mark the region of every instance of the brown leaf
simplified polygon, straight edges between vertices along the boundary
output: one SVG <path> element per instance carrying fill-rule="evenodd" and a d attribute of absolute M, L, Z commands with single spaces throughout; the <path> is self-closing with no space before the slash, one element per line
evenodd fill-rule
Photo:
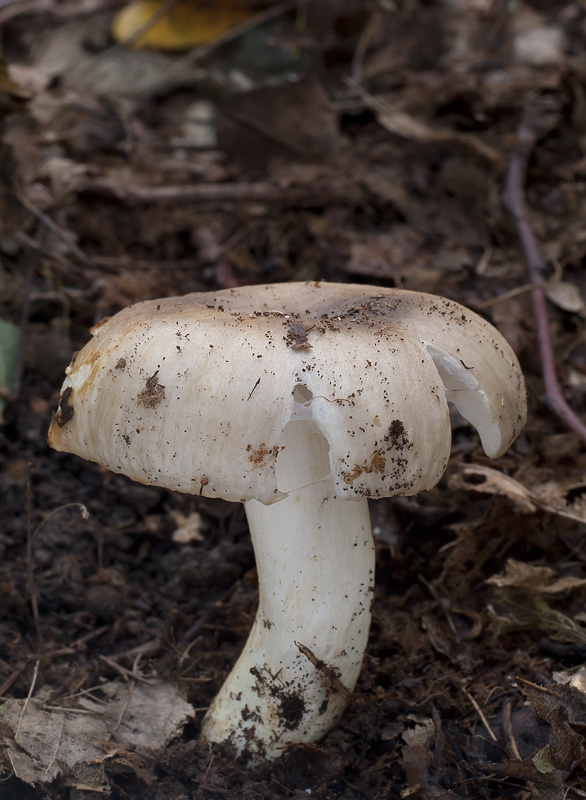
<path fill-rule="evenodd" d="M 337 115 L 330 107 L 327 95 L 318 81 L 310 80 L 275 87 L 269 86 L 257 88 L 248 92 L 229 97 L 220 104 L 221 114 L 218 120 L 218 136 L 220 147 L 233 159 L 246 162 L 247 166 L 265 163 L 272 155 L 286 154 L 290 160 L 291 154 L 307 158 L 323 156 L 334 149 L 338 140 Z"/>
<path fill-rule="evenodd" d="M 98 702 L 94 695 L 81 698 L 77 707 L 57 707 L 41 700 L 49 697 L 42 691 L 31 701 L 9 700 L 4 706 L 5 725 L 14 731 L 14 743 L 8 742 L 7 757 L 16 776 L 30 785 L 48 783 L 62 774 L 66 774 L 66 785 L 81 786 L 101 792 L 108 786 L 103 762 L 114 763 L 128 767 L 145 780 L 152 777 L 143 759 L 126 750 L 155 751 L 162 749 L 183 727 L 194 711 L 179 695 L 175 685 L 157 680 L 152 685 L 112 682 L 99 687 L 105 699 Z M 109 740 L 114 734 L 117 742 L 115 746 Z"/>
<path fill-rule="evenodd" d="M 554 595 L 578 588 L 586 587 L 586 579 L 570 576 L 564 576 L 557 578 L 555 570 L 548 567 L 530 565 L 511 558 L 507 562 L 504 571 L 487 579 L 486 583 L 499 587 L 521 588 L 533 593 Z"/>
<path fill-rule="evenodd" d="M 496 763 L 479 764 L 478 768 L 483 770 L 487 774 L 524 780 L 528 782 L 528 787 L 531 792 L 530 796 L 536 800 L 565 800 L 566 796 L 562 774 L 557 769 L 550 773 L 542 773 L 536 766 L 532 758 L 529 757 L 523 760 L 511 760 L 496 764 Z"/>
<path fill-rule="evenodd" d="M 501 165 L 503 161 L 502 155 L 494 148 L 475 136 L 448 129 L 435 128 L 387 102 L 383 97 L 370 94 L 357 84 L 352 81 L 351 86 L 364 102 L 367 107 L 376 115 L 381 126 L 395 135 L 423 143 L 435 142 L 461 146 L 473 152 L 492 164 Z"/>
<path fill-rule="evenodd" d="M 529 514 L 540 510 L 582 523 L 586 522 L 586 508 L 583 503 L 568 504 L 558 488 L 554 486 L 550 482 L 531 490 L 506 474 L 487 466 L 467 464 L 463 466 L 461 471 L 462 485 L 474 491 L 507 497 L 515 506 L 520 513 Z"/>
<path fill-rule="evenodd" d="M 551 726 L 552 732 L 549 748 L 552 763 L 557 769 L 572 770 L 578 762 L 583 768 L 586 764 L 586 751 L 584 735 L 586 731 L 586 696 L 577 689 L 568 684 L 546 687 L 518 678 L 519 687 L 535 708 L 537 714 Z"/>

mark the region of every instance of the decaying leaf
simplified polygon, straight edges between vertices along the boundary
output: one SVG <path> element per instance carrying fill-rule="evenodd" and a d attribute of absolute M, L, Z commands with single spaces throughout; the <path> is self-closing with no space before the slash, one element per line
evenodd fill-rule
<path fill-rule="evenodd" d="M 578 617 L 573 618 L 550 606 L 548 599 L 556 595 L 583 588 L 586 584 L 586 580 L 573 576 L 558 576 L 554 570 L 544 566 L 536 566 L 509 559 L 503 572 L 487 579 L 487 583 L 496 587 L 495 601 L 487 608 L 496 636 L 520 630 L 540 632 L 557 641 L 586 644 L 586 628 Z"/>
<path fill-rule="evenodd" d="M 551 725 L 552 732 L 547 754 L 541 753 L 537 767 L 544 774 L 549 768 L 548 763 L 557 769 L 566 770 L 573 769 L 578 762 L 581 766 L 586 766 L 586 751 L 584 735 L 586 728 L 586 695 L 569 684 L 548 686 L 541 686 L 519 678 L 517 684 L 533 705 L 537 714 Z"/>
<path fill-rule="evenodd" d="M 468 488 L 482 493 L 493 494 L 507 497 L 515 506 L 520 513 L 534 513 L 538 507 L 529 490 L 520 483 L 504 473 L 486 466 L 467 464 L 462 466 L 461 473 L 463 484 Z"/>
<path fill-rule="evenodd" d="M 96 791 L 105 791 L 108 786 L 104 765 L 104 761 L 115 760 L 129 766 L 144 779 L 148 772 L 147 765 L 137 753 L 158 752 L 174 737 L 180 733 L 185 723 L 194 716 L 193 708 L 180 696 L 176 685 L 160 680 L 154 680 L 150 683 L 108 683 L 80 698 L 75 707 L 57 707 L 50 703 L 42 691 L 31 700 L 10 700 L 4 705 L 2 719 L 11 734 L 3 736 L 9 764 L 17 777 L 31 785 L 50 783 L 61 775 L 65 785 Z"/>
<path fill-rule="evenodd" d="M 519 513 L 528 514 L 534 513 L 539 510 L 558 515 L 577 522 L 586 523 L 586 505 L 579 499 L 570 505 L 565 500 L 559 487 L 546 483 L 534 490 L 530 490 L 511 477 L 495 469 L 481 465 L 466 464 L 461 467 L 461 477 L 463 485 L 467 488 L 478 492 L 506 497 L 514 504 Z"/>
<path fill-rule="evenodd" d="M 546 292 L 548 299 L 560 308 L 566 311 L 583 315 L 586 313 L 586 303 L 580 292 L 579 288 L 576 285 L 566 281 L 556 281 L 546 285 Z"/>
<path fill-rule="evenodd" d="M 213 41 L 219 36 L 247 19 L 251 16 L 251 12 L 240 5 L 234 5 L 227 2 L 221 2 L 199 7 L 195 2 L 177 2 L 171 5 L 157 0 L 136 0 L 120 11 L 113 22 L 113 35 L 117 42 L 124 43 L 131 41 L 134 47 L 141 48 L 147 47 L 165 50 L 178 50 Z"/>
<path fill-rule="evenodd" d="M 526 781 L 528 792 L 518 795 L 526 800 L 566 800 L 567 796 L 562 773 L 557 769 L 547 773 L 547 757 L 544 752 L 542 759 L 537 758 L 537 764 L 532 757 L 521 760 L 510 760 L 500 763 L 481 764 L 477 766 L 488 774 Z"/>
<path fill-rule="evenodd" d="M 586 695 L 586 667 L 582 666 L 578 670 L 560 671 L 555 671 L 553 674 L 553 679 L 556 684 L 567 684 L 579 690 L 582 694 Z"/>
<path fill-rule="evenodd" d="M 499 152 L 478 138 L 455 130 L 435 128 L 387 102 L 383 97 L 371 95 L 360 86 L 352 81 L 351 87 L 361 98 L 369 109 L 376 114 L 379 122 L 386 130 L 401 137 L 424 143 L 435 142 L 461 146 L 475 153 L 490 163 L 498 165 L 502 164 L 503 158 Z"/>
<path fill-rule="evenodd" d="M 332 108 L 326 91 L 318 80 L 308 79 L 277 86 L 263 86 L 228 96 L 219 103 L 218 128 L 219 147 L 231 157 L 245 163 L 262 163 L 274 156 L 285 153 L 303 157 L 322 157 L 334 151 L 338 144 L 338 115 Z"/>
<path fill-rule="evenodd" d="M 204 538 L 201 533 L 203 524 L 202 517 L 198 512 L 194 512 L 187 515 L 176 509 L 169 507 L 166 509 L 172 517 L 177 527 L 171 537 L 174 542 L 181 544 L 186 544 L 194 541 L 199 542 L 203 542 Z"/>
<path fill-rule="evenodd" d="M 586 628 L 570 617 L 550 607 L 544 599 L 536 595 L 526 595 L 519 598 L 505 595 L 499 595 L 499 602 L 498 611 L 493 604 L 487 608 L 496 636 L 510 633 L 521 630 L 540 632 L 557 641 L 586 645 Z"/>
<path fill-rule="evenodd" d="M 412 788 L 423 786 L 427 781 L 427 774 L 431 765 L 431 752 L 428 744 L 433 737 L 435 729 L 432 718 L 417 719 L 417 723 L 414 728 L 410 728 L 404 731 L 402 737 L 406 744 L 401 751 L 406 773 L 406 784 Z"/>
<path fill-rule="evenodd" d="M 504 571 L 487 579 L 486 583 L 499 587 L 507 587 L 523 589 L 533 593 L 551 595 L 558 594 L 586 586 L 586 580 L 573 576 L 567 576 L 557 577 L 555 570 L 544 566 L 536 566 L 517 561 L 511 558 L 507 562 Z"/>

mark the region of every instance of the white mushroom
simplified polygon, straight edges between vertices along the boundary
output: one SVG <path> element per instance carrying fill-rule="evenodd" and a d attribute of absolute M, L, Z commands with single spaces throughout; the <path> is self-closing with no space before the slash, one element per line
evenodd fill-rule
<path fill-rule="evenodd" d="M 525 387 L 516 357 L 501 335 L 483 319 L 454 302 L 426 294 L 366 286 L 290 282 L 138 303 L 94 328 L 94 337 L 71 363 L 49 435 L 50 446 L 85 457 L 139 481 L 180 491 L 244 502 L 257 561 L 260 606 L 244 650 L 203 720 L 202 738 L 208 741 L 229 741 L 252 760 L 277 757 L 288 743 L 316 741 L 339 719 L 357 680 L 367 642 L 374 575 L 374 554 L 367 499 L 400 494 L 409 496 L 435 485 L 447 466 L 451 438 L 447 399 L 476 427 L 488 456 L 501 456 L 522 429 L 526 417 Z"/>

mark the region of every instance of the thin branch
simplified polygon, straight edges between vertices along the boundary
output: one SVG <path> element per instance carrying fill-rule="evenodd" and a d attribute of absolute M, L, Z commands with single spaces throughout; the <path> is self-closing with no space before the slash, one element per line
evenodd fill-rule
<path fill-rule="evenodd" d="M 35 529 L 32 535 L 32 540 L 34 541 L 40 531 L 51 518 L 62 511 L 75 508 L 78 509 L 83 520 L 89 519 L 90 515 L 88 509 L 84 504 L 77 502 L 72 502 L 60 506 L 48 513 Z"/>
<path fill-rule="evenodd" d="M 130 682 L 126 699 L 121 710 L 117 723 L 112 732 L 115 733 L 119 730 L 133 695 L 136 682 L 133 677 Z"/>
<path fill-rule="evenodd" d="M 8 396 L 11 401 L 17 400 L 20 394 L 24 366 L 24 357 L 25 343 L 28 329 L 30 308 L 30 299 L 33 281 L 34 263 L 34 259 L 29 254 L 24 271 L 25 281 L 23 302 L 21 307 L 20 322 L 20 339 L 17 354 L 16 363 Z"/>
<path fill-rule="evenodd" d="M 30 700 L 34 691 L 35 685 L 37 680 L 40 661 L 38 659 L 35 663 L 33 675 L 29 691 L 20 716 L 19 721 L 15 735 L 14 740 L 17 741 L 21 728 L 23 719 L 27 709 Z"/>
<path fill-rule="evenodd" d="M 528 160 L 537 138 L 537 132 L 526 124 L 521 124 L 517 133 L 517 146 L 510 156 L 507 170 L 503 195 L 504 205 L 513 219 L 523 252 L 532 289 L 532 300 L 547 404 L 558 417 L 586 443 L 586 427 L 570 407 L 563 396 L 557 376 L 548 318 L 546 298 L 544 287 L 546 268 L 539 246 L 528 217 L 524 191 Z"/>
<path fill-rule="evenodd" d="M 80 183 L 77 188 L 77 192 L 88 192 L 118 199 L 126 203 L 147 204 L 162 202 L 182 202 L 213 204 L 217 203 L 221 205 L 245 202 L 271 203 L 293 206 L 314 206 L 329 203 L 350 203 L 358 197 L 356 186 L 349 181 L 339 180 L 309 185 L 282 186 L 266 182 L 220 183 L 168 185 L 143 185 L 135 183 L 127 183 L 106 179 L 88 179 Z"/>
<path fill-rule="evenodd" d="M 133 671 L 127 669 L 118 664 L 114 659 L 100 654 L 99 658 L 111 667 L 116 670 L 126 679 L 138 681 L 147 685 L 153 685 L 153 681 L 143 677 L 143 676 L 133 670 Z"/>
<path fill-rule="evenodd" d="M 351 73 L 353 81 L 359 84 L 363 79 L 365 57 L 372 42 L 375 36 L 380 30 L 384 19 L 384 15 L 380 9 L 375 8 L 372 11 L 358 39 L 352 60 Z"/>
<path fill-rule="evenodd" d="M 32 610 L 38 651 L 42 651 L 43 643 L 38 605 L 38 599 L 33 564 L 34 542 L 39 532 L 50 519 L 59 512 L 71 508 L 79 509 L 83 519 L 89 519 L 89 513 L 86 507 L 80 503 L 69 503 L 55 509 L 46 516 L 33 531 L 32 524 L 33 502 L 30 470 L 32 465 L 28 464 L 26 471 L 26 505 L 27 527 L 27 589 Z"/>
<path fill-rule="evenodd" d="M 510 697 L 505 699 L 503 704 L 501 717 L 503 726 L 503 729 L 507 743 L 507 748 L 511 757 L 517 760 L 522 760 L 517 744 L 514 733 L 511 716 L 511 709 L 513 701 Z"/>
<path fill-rule="evenodd" d="M 44 776 L 45 780 L 48 778 L 50 771 L 54 764 L 58 755 L 61 744 L 66 717 L 64 713 L 62 716 L 60 729 L 53 755 L 53 756 L 50 762 L 47 766 L 44 772 Z M 66 711 L 68 709 L 63 709 Z"/>
<path fill-rule="evenodd" d="M 465 694 L 473 706 L 480 718 L 483 724 L 491 739 L 495 742 L 499 741 L 498 740 L 491 727 L 484 713 L 475 699 L 468 691 L 464 690 Z"/>
<path fill-rule="evenodd" d="M 44 225 L 74 254 L 78 257 L 81 262 L 87 265 L 91 263 L 85 254 L 50 217 L 28 200 L 22 192 L 17 192 L 16 195 L 19 202 Z"/>
<path fill-rule="evenodd" d="M 32 528 L 32 515 L 33 507 L 31 477 L 31 465 L 27 463 L 26 472 L 26 506 L 27 528 L 27 589 L 31 606 L 37 643 L 37 648 L 40 652 L 43 648 L 43 643 L 40 622 L 40 618 L 38 606 L 38 602 L 33 565 L 33 543 L 35 534 Z"/>

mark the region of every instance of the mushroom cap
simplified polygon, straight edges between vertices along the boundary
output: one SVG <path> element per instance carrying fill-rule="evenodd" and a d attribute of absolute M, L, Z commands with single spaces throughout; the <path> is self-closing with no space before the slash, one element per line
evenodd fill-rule
<path fill-rule="evenodd" d="M 49 432 L 49 444 L 55 449 L 76 454 L 140 482 L 234 501 L 256 499 L 268 504 L 281 498 L 275 465 L 283 446 L 283 430 L 291 419 L 305 419 L 329 444 L 329 469 L 337 495 L 350 498 L 411 495 L 435 485 L 447 467 L 451 438 L 447 399 L 477 428 L 487 455 L 500 456 L 520 433 L 526 418 L 525 386 L 517 358 L 500 333 L 484 319 L 453 301 L 423 293 L 350 284 L 286 283 L 251 287 L 142 302 L 125 309 L 91 329 L 94 337 L 73 358 Z"/>

